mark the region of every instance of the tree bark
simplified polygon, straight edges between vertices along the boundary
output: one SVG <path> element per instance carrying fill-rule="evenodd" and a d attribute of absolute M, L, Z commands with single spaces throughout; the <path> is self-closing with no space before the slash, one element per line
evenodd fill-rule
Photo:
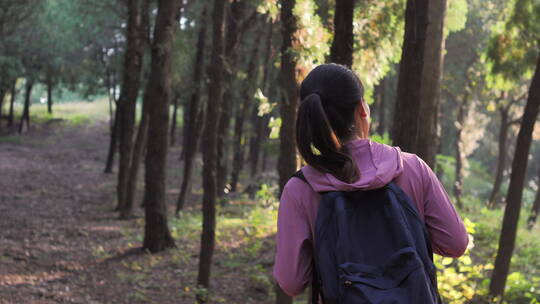
<path fill-rule="evenodd" d="M 298 103 L 298 86 L 295 73 L 296 63 L 294 56 L 292 53 L 292 47 L 295 40 L 294 36 L 297 29 L 297 22 L 296 18 L 293 14 L 293 10 L 295 5 L 295 0 L 281 0 L 281 8 L 280 13 L 282 24 L 281 71 L 279 76 L 280 84 L 280 104 L 281 126 L 279 134 L 280 136 L 280 152 L 278 162 L 279 180 L 280 192 L 282 191 L 285 184 L 295 171 L 297 166 L 297 162 L 295 136 L 295 126 L 296 114 Z"/>
<path fill-rule="evenodd" d="M 405 15 L 405 32 L 401 62 L 400 61 L 397 95 L 394 116 L 394 122 L 392 134 L 393 145 L 399 146 L 404 151 L 414 153 L 418 152 L 416 146 L 418 135 L 420 109 L 422 74 L 423 72 L 426 34 L 428 25 L 428 0 L 408 0 Z"/>
<path fill-rule="evenodd" d="M 128 17 L 126 37 L 126 51 L 124 57 L 123 84 L 121 90 L 117 111 L 120 111 L 119 118 L 118 132 L 119 138 L 119 168 L 117 190 L 117 199 L 118 201 L 117 210 L 120 211 L 125 207 L 125 197 L 132 157 L 134 126 L 135 128 L 135 120 L 136 104 L 141 82 L 141 73 L 143 61 L 144 49 L 144 44 L 140 36 L 141 26 L 141 13 L 140 0 L 128 0 L 127 5 Z"/>
<path fill-rule="evenodd" d="M 441 87 L 445 44 L 444 29 L 447 4 L 447 0 L 429 0 L 428 15 L 429 20 L 426 32 L 423 69 L 421 77 L 420 104 L 418 118 L 417 153 L 431 168 L 435 168 L 438 143 L 439 138 L 438 131 L 438 118 L 441 93 Z"/>
<path fill-rule="evenodd" d="M 508 118 L 509 114 L 506 108 L 499 109 L 501 117 L 501 124 L 499 132 L 498 149 L 498 156 L 497 165 L 496 176 L 493 187 L 488 202 L 488 206 L 492 208 L 496 206 L 500 198 L 499 196 L 503 178 L 503 174 L 506 167 L 506 162 L 507 142 L 509 125 L 508 122 Z"/>
<path fill-rule="evenodd" d="M 22 134 L 24 125 L 26 122 L 26 125 L 27 131 L 30 127 L 30 118 L 29 114 L 31 101 L 31 94 L 34 83 L 33 79 L 29 78 L 27 78 L 26 82 L 24 107 L 19 126 L 19 134 Z"/>
<path fill-rule="evenodd" d="M 378 117 L 377 132 L 379 135 L 383 136 L 386 130 L 386 118 L 385 114 L 386 112 L 387 86 L 387 81 L 388 83 L 387 77 L 384 77 L 381 81 L 379 85 L 380 97 L 380 102 L 378 107 L 379 109 Z"/>
<path fill-rule="evenodd" d="M 0 87 L 0 131 L 2 128 L 2 121 L 3 111 L 4 101 L 7 91 L 8 90 L 3 87 Z"/>
<path fill-rule="evenodd" d="M 53 104 L 52 95 L 53 85 L 52 76 L 49 75 L 47 79 L 47 105 L 48 113 L 51 114 L 52 114 L 52 108 Z"/>
<path fill-rule="evenodd" d="M 118 117 L 119 115 L 118 107 L 115 112 L 114 117 L 113 125 L 111 129 L 110 141 L 109 146 L 108 154 L 105 168 L 104 173 L 113 173 L 114 157 L 115 156 L 117 149 L 117 139 L 119 119 Z"/>
<path fill-rule="evenodd" d="M 279 132 L 280 140 L 278 163 L 279 185 L 281 194 L 285 185 L 288 180 L 296 170 L 297 164 L 295 137 L 295 122 L 299 95 L 295 72 L 296 66 L 295 56 L 292 52 L 293 45 L 296 41 L 295 34 L 297 30 L 297 20 L 293 12 L 296 2 L 295 0 L 280 0 L 281 7 L 280 12 L 282 38 L 281 53 L 281 65 L 279 77 L 280 89 L 280 105 L 281 127 Z M 276 299 L 276 304 L 292 303 L 292 298 L 288 297 L 281 291 L 279 286 L 276 285 L 277 294 Z"/>
<path fill-rule="evenodd" d="M 353 35 L 353 26 L 354 0 L 336 0 L 336 3 L 334 19 L 334 38 L 331 46 L 330 57 L 331 62 L 345 65 L 350 68 L 352 66 L 353 58 L 353 48 L 354 44 Z"/>
<path fill-rule="evenodd" d="M 250 111 L 253 103 L 253 91 L 257 84 L 257 79 L 255 78 L 248 84 L 245 87 L 242 98 L 243 102 L 238 110 L 236 114 L 234 132 L 233 161 L 233 168 L 231 174 L 231 192 L 236 192 L 240 173 L 243 167 L 244 159 L 244 151 L 242 144 L 244 137 L 244 122 L 246 117 Z M 250 56 L 250 60 L 248 64 L 247 75 L 250 76 L 256 76 L 256 72 L 259 48 L 259 44 L 255 42 Z"/>
<path fill-rule="evenodd" d="M 212 15 L 212 48 L 210 65 L 208 70 L 209 74 L 208 99 L 206 110 L 205 126 L 202 138 L 203 170 L 203 189 L 204 189 L 202 210 L 203 214 L 203 220 L 197 282 L 197 287 L 208 289 L 209 287 L 212 261 L 215 243 L 216 211 L 215 207 L 217 190 L 216 186 L 217 152 L 217 132 L 219 112 L 222 95 L 222 84 L 225 66 L 223 61 L 224 53 L 224 39 L 223 35 L 224 19 L 226 0 L 214 0 L 214 5 Z M 198 303 L 206 303 L 208 299 L 206 292 L 197 296 Z"/>
<path fill-rule="evenodd" d="M 507 276 L 509 271 L 512 254 L 515 244 L 518 223 L 522 200 L 523 191 L 529 152 L 532 140 L 532 135 L 535 123 L 538 115 L 540 104 L 540 56 L 537 62 L 535 73 L 531 83 L 528 98 L 518 136 L 512 166 L 509 189 L 506 198 L 506 206 L 502 225 L 502 229 L 499 241 L 499 245 L 490 284 L 490 295 L 494 297 L 499 296 L 503 297 Z"/>
<path fill-rule="evenodd" d="M 12 85 L 11 88 L 11 94 L 9 111 L 8 122 L 8 126 L 10 129 L 13 125 L 14 121 L 14 105 L 16 97 L 17 90 L 16 89 L 16 85 L 17 81 L 15 80 Z"/>
<path fill-rule="evenodd" d="M 538 179 L 538 188 L 536 193 L 536 197 L 530 213 L 529 217 L 527 221 L 528 229 L 530 230 L 533 228 L 536 223 L 538 215 L 540 212 L 540 168 L 539 166 Z"/>
<path fill-rule="evenodd" d="M 145 91 L 141 119 L 138 129 L 133 149 L 132 160 L 129 172 L 125 200 L 125 208 L 120 210 L 120 219 L 126 219 L 130 218 L 132 212 L 138 176 L 139 167 L 147 139 L 148 127 L 148 118 L 149 106 L 152 96 L 148 96 Z"/>
<path fill-rule="evenodd" d="M 261 146 L 264 138 L 264 134 L 266 117 L 259 117 L 258 112 L 258 107 L 254 106 L 252 114 L 252 124 L 255 130 L 250 141 L 250 152 L 249 161 L 251 168 L 251 177 L 255 176 L 260 157 Z M 261 84 L 262 89 L 267 95 L 269 84 L 269 77 L 272 66 L 271 58 L 273 57 L 272 52 L 273 22 L 269 22 L 269 29 L 266 38 L 263 78 Z"/>
<path fill-rule="evenodd" d="M 147 86 L 143 99 L 143 103 L 141 111 L 141 119 L 138 128 L 133 148 L 125 196 L 125 205 L 120 211 L 120 219 L 126 219 L 130 218 L 132 213 L 140 163 L 146 144 L 149 124 L 148 119 L 149 106 L 152 98 L 151 93 Z M 141 8 L 141 23 L 139 29 L 139 34 L 143 45 L 142 48 L 151 47 L 150 24 L 150 2 L 153 0 L 143 0 Z"/>
<path fill-rule="evenodd" d="M 169 109 L 169 102 L 171 90 L 172 75 L 171 74 L 174 39 L 177 25 L 181 0 L 158 0 L 158 9 L 154 31 L 152 46 L 151 70 L 145 93 L 148 98 L 148 132 L 147 151 L 145 163 L 145 191 L 144 196 L 145 218 L 145 232 L 143 247 L 151 252 L 158 252 L 174 246 L 174 241 L 169 231 L 167 219 L 167 212 L 165 200 L 166 189 L 166 177 L 168 141 Z"/>
<path fill-rule="evenodd" d="M 175 96 L 174 99 L 173 109 L 171 125 L 170 130 L 170 146 L 173 147 L 175 146 L 176 129 L 177 125 L 177 113 L 179 96 Z"/>
<path fill-rule="evenodd" d="M 463 130 L 463 125 L 468 111 L 469 93 L 467 90 L 459 106 L 457 118 L 456 120 L 457 124 L 455 147 L 456 156 L 455 159 L 455 181 L 453 189 L 454 195 L 456 200 L 456 204 L 459 209 L 463 209 L 463 205 L 461 200 L 463 172 L 462 173 L 463 163 L 463 157 L 461 151 L 461 137 Z"/>
<path fill-rule="evenodd" d="M 193 91 L 186 111 L 189 111 L 188 119 L 185 123 L 184 129 L 186 130 L 183 141 L 184 164 L 182 181 L 176 207 L 176 214 L 183 209 L 187 193 L 191 191 L 191 180 L 194 157 L 198 150 L 199 138 L 203 121 L 204 112 L 200 104 L 200 97 L 202 73 L 204 65 L 204 54 L 207 29 L 207 8 L 205 5 L 200 19 L 201 21 L 197 41 L 197 47 L 193 70 Z"/>
<path fill-rule="evenodd" d="M 228 10 L 226 26 L 226 32 L 225 57 L 227 61 L 227 66 L 231 68 L 225 70 L 226 76 L 223 85 L 224 89 L 220 111 L 218 132 L 217 147 L 218 166 L 217 169 L 217 194 L 220 198 L 225 194 L 225 190 L 228 172 L 228 158 L 229 128 L 233 110 L 233 95 L 231 87 L 236 74 L 232 67 L 236 66 L 238 51 L 237 53 L 239 43 L 242 39 L 244 33 L 251 18 L 246 18 L 240 23 L 244 14 L 247 1 L 243 0 L 233 0 Z"/>

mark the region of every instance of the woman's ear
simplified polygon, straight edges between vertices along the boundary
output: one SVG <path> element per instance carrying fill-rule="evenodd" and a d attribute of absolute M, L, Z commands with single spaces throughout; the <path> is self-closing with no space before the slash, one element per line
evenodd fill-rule
<path fill-rule="evenodd" d="M 369 119 L 370 115 L 370 112 L 369 105 L 362 99 L 358 108 L 360 109 L 358 109 L 360 112 L 360 116 L 364 119 Z"/>
<path fill-rule="evenodd" d="M 356 127 L 358 134 L 359 138 L 366 138 L 369 136 L 370 114 L 370 110 L 368 104 L 363 100 L 362 99 L 356 109 Z"/>

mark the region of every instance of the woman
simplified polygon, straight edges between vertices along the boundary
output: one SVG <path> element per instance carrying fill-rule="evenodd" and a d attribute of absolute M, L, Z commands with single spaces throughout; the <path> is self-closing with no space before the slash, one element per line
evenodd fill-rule
<path fill-rule="evenodd" d="M 312 269 L 314 227 L 320 200 L 319 192 L 332 191 L 350 191 L 367 190 L 381 188 L 393 180 L 413 200 L 429 232 L 434 252 L 442 256 L 457 257 L 463 255 L 468 243 L 468 236 L 465 228 L 442 185 L 429 167 L 416 155 L 402 152 L 399 148 L 373 142 L 368 139 L 369 131 L 370 110 L 363 97 L 363 87 L 357 76 L 348 68 L 335 64 L 324 64 L 311 71 L 301 85 L 300 94 L 302 99 L 297 118 L 297 146 L 307 165 L 301 169 L 308 183 L 296 178 L 291 178 L 286 185 L 281 196 L 278 219 L 277 250 L 274 271 L 274 275 L 280 287 L 291 296 L 299 295 L 311 283 Z"/>

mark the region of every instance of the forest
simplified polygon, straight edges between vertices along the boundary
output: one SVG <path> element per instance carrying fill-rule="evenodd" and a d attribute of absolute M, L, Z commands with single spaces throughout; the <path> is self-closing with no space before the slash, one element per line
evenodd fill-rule
<path fill-rule="evenodd" d="M 279 288 L 272 276 L 280 192 L 291 176 L 304 164 L 295 147 L 295 122 L 299 101 L 299 85 L 312 68 L 331 61 L 352 68 L 364 84 L 371 111 L 370 139 L 418 155 L 433 169 L 449 194 L 469 233 L 469 245 L 462 258 L 435 257 L 439 291 L 445 303 L 492 303 L 529 304 L 540 303 L 540 128 L 540 0 L 32 0 L 0 0 L 0 303 L 311 303 L 309 290 L 292 299 Z"/>

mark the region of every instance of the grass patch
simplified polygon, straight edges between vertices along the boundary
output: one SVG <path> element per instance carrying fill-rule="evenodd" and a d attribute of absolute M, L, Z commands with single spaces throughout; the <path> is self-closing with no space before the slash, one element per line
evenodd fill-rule
<path fill-rule="evenodd" d="M 46 122 L 55 119 L 60 119 L 66 121 L 67 124 L 77 126 L 89 123 L 93 121 L 108 120 L 109 118 L 109 106 L 107 98 L 101 98 L 91 102 L 81 101 L 77 101 L 61 103 L 53 105 L 53 113 L 51 114 L 47 113 L 47 104 L 32 104 L 30 111 L 32 117 L 31 119 L 35 122 Z"/>
<path fill-rule="evenodd" d="M 0 136 L 0 143 L 21 144 L 23 139 L 21 136 L 15 135 L 10 135 L 8 136 Z"/>

